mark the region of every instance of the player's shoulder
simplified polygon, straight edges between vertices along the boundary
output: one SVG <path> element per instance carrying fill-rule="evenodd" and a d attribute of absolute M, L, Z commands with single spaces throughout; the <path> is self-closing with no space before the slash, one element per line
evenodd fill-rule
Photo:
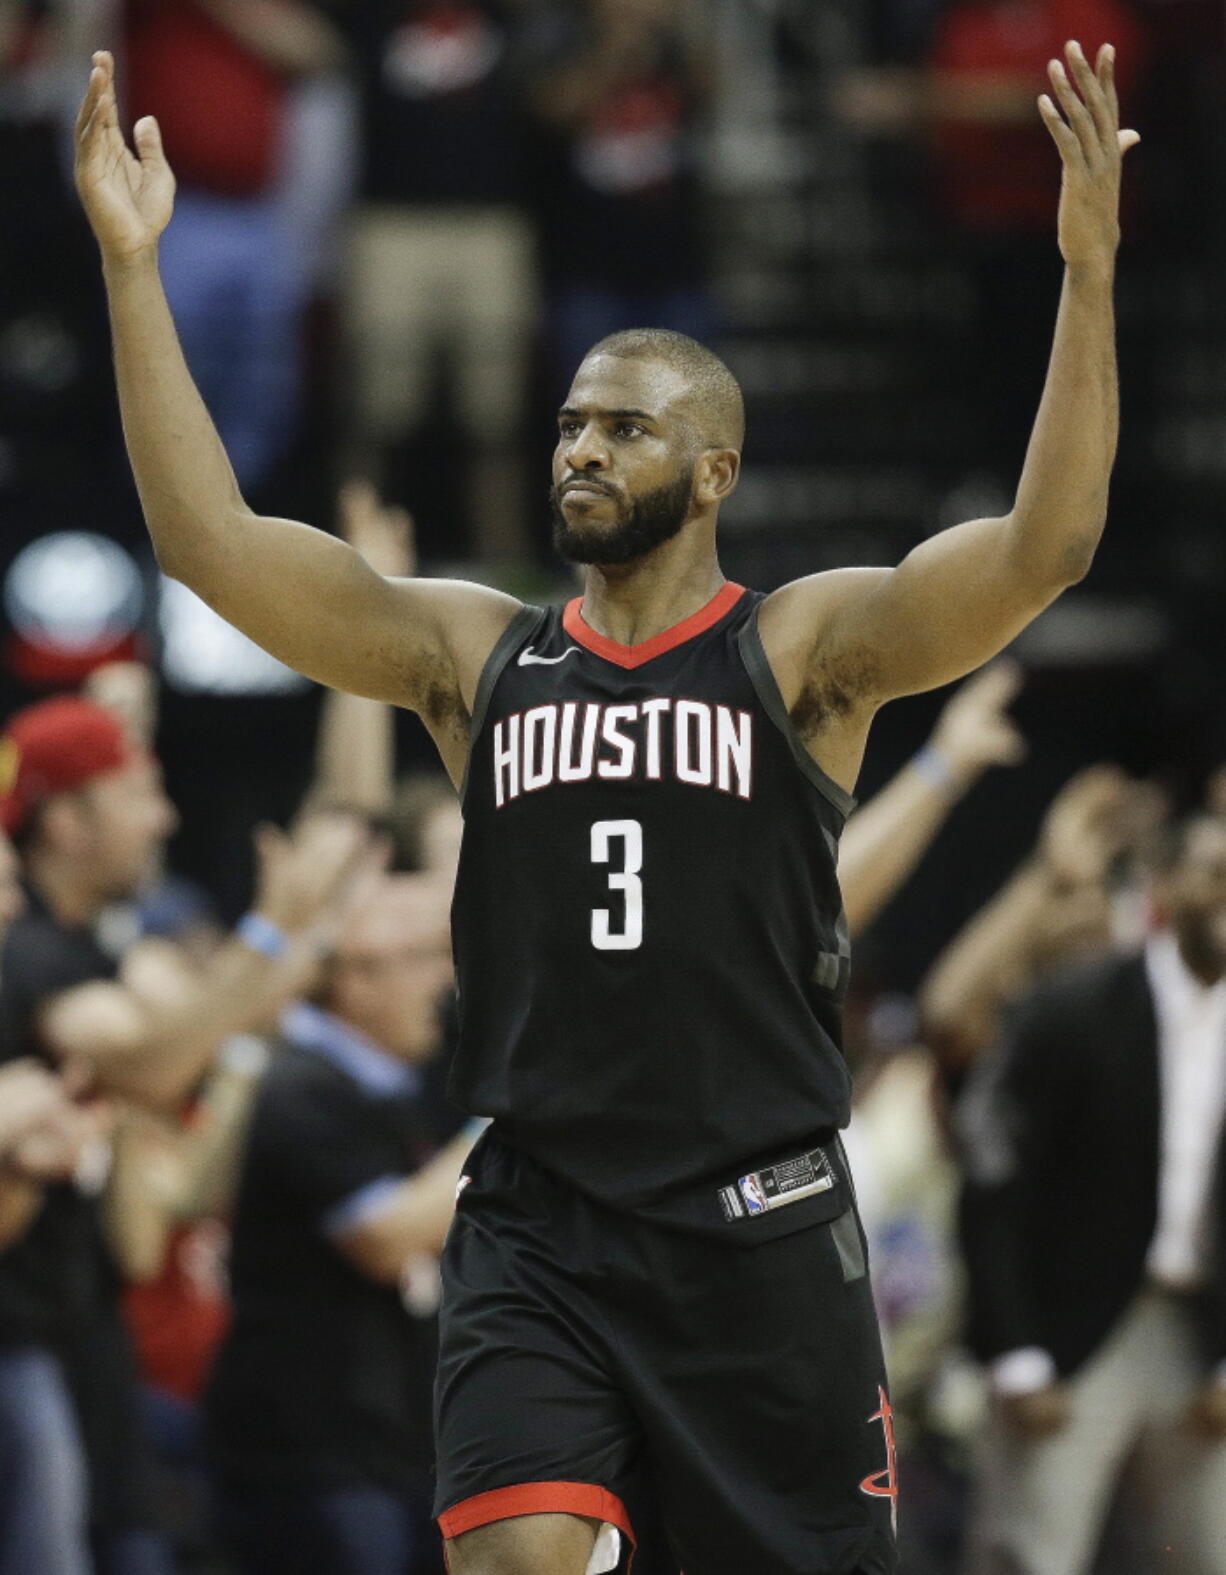
<path fill-rule="evenodd" d="M 784 584 L 763 599 L 758 614 L 758 625 L 765 653 L 784 693 L 800 693 L 821 653 L 832 660 L 831 653 L 846 643 L 849 630 L 854 644 L 855 612 L 888 578 L 892 569 L 872 567 L 847 567 L 819 572 Z"/>
<path fill-rule="evenodd" d="M 469 637 L 493 642 L 525 608 L 525 603 L 515 596 L 478 582 L 454 578 L 418 577 L 390 581 L 407 609 L 429 613 L 453 642 Z"/>
<path fill-rule="evenodd" d="M 811 632 L 815 617 L 834 615 L 873 591 L 886 581 L 893 572 L 890 568 L 867 566 L 850 566 L 822 571 L 790 581 L 770 593 L 763 599 L 760 615 L 764 628 L 784 627 L 796 619 L 802 619 Z"/>

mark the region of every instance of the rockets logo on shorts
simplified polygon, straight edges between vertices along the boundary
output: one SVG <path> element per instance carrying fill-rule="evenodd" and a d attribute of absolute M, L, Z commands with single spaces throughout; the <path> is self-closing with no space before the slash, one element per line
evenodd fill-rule
<path fill-rule="evenodd" d="M 861 1491 L 870 1496 L 890 1498 L 891 1503 L 891 1523 L 893 1532 L 897 1536 L 897 1507 L 898 1491 L 895 1441 L 892 1408 L 884 1387 L 878 1386 L 879 1409 L 866 1420 L 870 1423 L 881 1421 L 886 1447 L 886 1466 L 882 1471 L 865 1476 L 860 1485 Z"/>

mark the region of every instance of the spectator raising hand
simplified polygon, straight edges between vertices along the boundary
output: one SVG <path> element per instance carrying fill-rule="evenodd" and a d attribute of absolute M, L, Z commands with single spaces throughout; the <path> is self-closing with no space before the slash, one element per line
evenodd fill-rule
<path fill-rule="evenodd" d="M 391 811 L 395 770 L 395 726 L 392 706 L 338 689 L 329 687 L 323 696 L 317 740 L 315 778 L 308 799 L 323 805 L 340 805 L 369 817 L 384 817 Z M 407 509 L 385 504 L 375 486 L 368 480 L 354 478 L 341 487 L 338 497 L 339 533 L 379 575 L 393 579 L 415 576 L 418 565 L 415 523 Z"/>
<path fill-rule="evenodd" d="M 363 479 L 353 479 L 341 487 L 338 499 L 341 533 L 378 573 L 388 577 L 407 577 L 416 573 L 418 568 L 415 521 L 407 509 L 385 504 L 373 483 Z"/>
<path fill-rule="evenodd" d="M 59 1111 L 65 1100 L 60 1081 L 42 1064 L 31 1058 L 23 1058 L 0 1067 L 0 1160 L 8 1161 L 30 1131 L 39 1127 Z"/>
<path fill-rule="evenodd" d="M 928 744 L 850 821 L 843 836 L 839 859 L 839 879 L 852 936 L 867 927 L 907 879 L 957 803 L 989 767 L 1015 765 L 1025 756 L 1025 741 L 1006 711 L 1020 689 L 1023 675 L 1013 663 L 1000 661 L 965 681 L 946 705 Z"/>
<path fill-rule="evenodd" d="M 923 986 L 920 1002 L 926 1037 L 952 1070 L 965 1067 L 997 1038 L 1004 1008 L 1046 973 L 1065 962 L 1105 951 L 1112 942 L 1112 894 L 1108 881 L 1119 858 L 1142 846 L 1161 811 L 1160 796 L 1147 784 L 1135 782 L 1116 766 L 1103 763 L 1076 774 L 1051 801 L 1033 854 L 941 954 Z"/>

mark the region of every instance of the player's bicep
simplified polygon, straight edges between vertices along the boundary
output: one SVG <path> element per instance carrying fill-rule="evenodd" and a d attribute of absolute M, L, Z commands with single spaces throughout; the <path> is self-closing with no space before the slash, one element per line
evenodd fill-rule
<path fill-rule="evenodd" d="M 883 581 L 862 611 L 861 628 L 881 649 L 880 700 L 939 687 L 967 675 L 1000 653 L 1064 588 L 1064 582 L 1040 577 L 1018 561 L 1016 537 L 1007 519 L 978 519 L 947 529 L 917 546 Z"/>
<path fill-rule="evenodd" d="M 477 585 L 421 579 L 401 580 L 382 577 L 349 545 L 309 525 L 242 512 L 233 521 L 231 568 L 192 576 L 188 583 L 222 616 L 275 657 L 311 679 L 345 691 L 420 710 L 438 701 L 440 693 L 463 685 L 467 659 L 489 632 L 486 654 L 519 607 L 513 598 Z"/>
<path fill-rule="evenodd" d="M 1017 569 L 1007 520 L 982 519 L 955 526 L 921 543 L 894 569 L 841 570 L 797 581 L 774 594 L 763 611 L 764 634 L 771 602 L 781 602 L 776 617 L 799 673 L 797 686 L 817 681 L 846 706 L 870 711 L 891 698 L 935 688 L 958 679 L 997 655 L 1059 592 L 1061 585 L 1041 583 Z"/>

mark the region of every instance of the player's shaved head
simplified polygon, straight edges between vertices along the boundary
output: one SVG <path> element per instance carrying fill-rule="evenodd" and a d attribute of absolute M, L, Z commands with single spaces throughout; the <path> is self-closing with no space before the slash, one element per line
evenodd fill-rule
<path fill-rule="evenodd" d="M 635 328 L 611 334 L 592 347 L 584 361 L 600 356 L 658 362 L 681 374 L 688 386 L 684 403 L 696 435 L 703 447 L 742 449 L 745 431 L 744 399 L 738 382 L 723 360 L 695 339 L 675 331 L 656 328 Z"/>

